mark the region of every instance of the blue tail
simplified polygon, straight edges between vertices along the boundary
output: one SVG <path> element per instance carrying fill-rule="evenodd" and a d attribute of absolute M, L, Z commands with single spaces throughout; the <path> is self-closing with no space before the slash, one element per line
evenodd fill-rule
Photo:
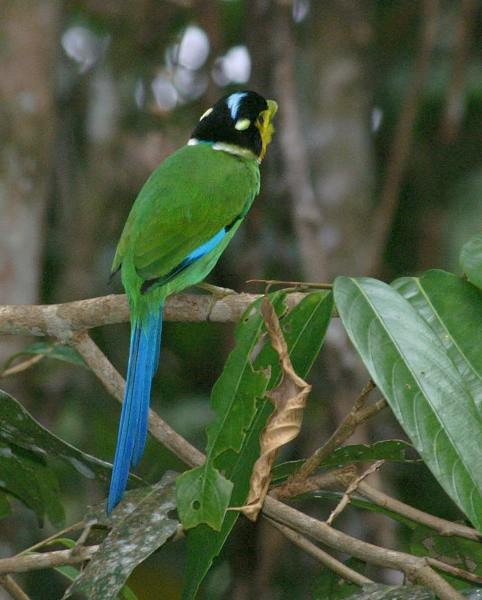
<path fill-rule="evenodd" d="M 110 513 L 120 500 L 125 490 L 131 465 L 136 466 L 142 457 L 146 442 L 148 417 L 152 379 L 155 373 L 158 364 L 163 315 L 162 304 L 157 312 L 151 312 L 141 319 L 132 322 L 127 378 L 118 434 L 117 443 L 108 499 L 107 512 Z"/>

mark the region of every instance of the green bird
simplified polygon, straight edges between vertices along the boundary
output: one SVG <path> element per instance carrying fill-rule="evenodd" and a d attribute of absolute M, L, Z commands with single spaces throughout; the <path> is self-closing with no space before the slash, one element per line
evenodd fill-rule
<path fill-rule="evenodd" d="M 130 467 L 138 464 L 145 448 L 151 385 L 158 364 L 164 304 L 168 296 L 202 281 L 213 268 L 241 224 L 260 189 L 259 165 L 263 158 L 274 131 L 272 121 L 278 105 L 252 91 L 242 91 L 225 96 L 202 115 L 188 143 L 162 162 L 147 180 L 134 203 L 123 230 L 113 262 L 112 274 L 121 269 L 121 276 L 130 306 L 131 333 L 127 377 L 107 507 L 109 514 L 120 500 L 125 490 Z"/>

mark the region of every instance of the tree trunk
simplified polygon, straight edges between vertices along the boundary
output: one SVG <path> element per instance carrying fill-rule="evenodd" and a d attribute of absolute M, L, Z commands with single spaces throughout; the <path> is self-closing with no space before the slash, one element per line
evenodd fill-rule
<path fill-rule="evenodd" d="M 58 4 L 51 0 L 24 0 L 17 2 L 2 0 L 0 4 L 0 136 L 2 140 L 0 154 L 0 303 L 34 303 L 38 301 L 39 293 L 44 225 L 51 172 L 51 163 L 54 135 L 55 113 L 54 107 L 55 71 L 58 37 Z M 0 359 L 13 350 L 13 345 L 3 340 Z"/>

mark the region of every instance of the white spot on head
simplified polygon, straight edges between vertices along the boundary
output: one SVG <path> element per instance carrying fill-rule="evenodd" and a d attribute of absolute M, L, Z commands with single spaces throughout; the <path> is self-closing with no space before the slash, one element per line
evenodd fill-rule
<path fill-rule="evenodd" d="M 248 129 L 251 124 L 250 120 L 246 118 L 242 119 L 240 119 L 236 121 L 235 125 L 235 129 L 242 131 Z"/>
<path fill-rule="evenodd" d="M 230 111 L 231 116 L 233 120 L 236 120 L 238 114 L 241 101 L 247 94 L 246 92 L 238 92 L 230 95 L 227 99 L 227 104 Z"/>
<path fill-rule="evenodd" d="M 212 113 L 213 109 L 212 107 L 210 108 L 208 108 L 202 115 L 199 120 L 201 121 L 202 120 L 208 116 L 208 115 Z"/>

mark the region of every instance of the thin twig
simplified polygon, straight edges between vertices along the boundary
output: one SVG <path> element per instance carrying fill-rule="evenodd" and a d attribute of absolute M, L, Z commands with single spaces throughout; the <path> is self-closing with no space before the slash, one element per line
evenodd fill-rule
<path fill-rule="evenodd" d="M 53 534 L 47 538 L 25 549 L 17 555 L 20 556 L 30 553 L 52 542 L 56 539 L 71 531 L 75 531 L 84 527 L 84 521 L 80 521 L 63 529 Z"/>
<path fill-rule="evenodd" d="M 350 437 L 356 428 L 362 423 L 375 414 L 381 411 L 387 405 L 384 400 L 379 401 L 370 408 L 371 410 L 366 412 L 362 412 L 362 408 L 370 393 L 375 387 L 374 381 L 370 380 L 363 389 L 354 404 L 351 410 L 338 427 L 322 447 L 315 451 L 312 456 L 305 461 L 298 471 L 294 473 L 282 487 L 281 496 L 293 496 L 289 488 L 298 486 L 301 482 L 312 474 L 322 462 L 326 458 L 339 446 Z"/>
<path fill-rule="evenodd" d="M 268 495 L 263 508 L 263 514 L 289 527 L 338 551 L 347 553 L 368 563 L 397 570 L 404 572 L 410 581 L 417 581 L 427 586 L 435 592 L 441 600 L 463 600 L 463 597 L 432 569 L 427 559 L 402 552 L 380 547 L 360 540 L 335 529 L 324 523 L 280 502 Z"/>
<path fill-rule="evenodd" d="M 0 577 L 0 584 L 10 595 L 14 600 L 31 600 L 30 598 L 22 589 L 10 575 L 4 575 Z"/>
<path fill-rule="evenodd" d="M 97 524 L 97 520 L 93 519 L 84 523 L 84 528 L 76 542 L 74 547 L 72 549 L 72 554 L 77 554 L 84 546 L 90 534 L 93 527 Z"/>
<path fill-rule="evenodd" d="M 394 135 L 390 151 L 390 155 L 380 201 L 373 215 L 373 223 L 370 238 L 371 255 L 368 262 L 368 272 L 375 276 L 379 274 L 383 260 L 384 249 L 391 230 L 393 220 L 398 203 L 400 188 L 407 165 L 414 132 L 414 126 L 423 89 L 427 79 L 432 52 L 434 46 L 437 28 L 439 8 L 439 0 L 423 0 L 423 24 L 419 51 L 415 62 L 413 80 L 408 87 Z"/>
<path fill-rule="evenodd" d="M 81 332 L 76 334 L 71 338 L 70 343 L 79 353 L 110 394 L 114 396 L 119 402 L 123 401 L 125 381 L 90 337 L 87 332 Z M 149 415 L 149 431 L 155 439 L 160 442 L 190 467 L 198 466 L 204 462 L 205 456 L 176 432 L 151 409 Z"/>
<path fill-rule="evenodd" d="M 271 496 L 278 499 L 287 499 L 323 489 L 324 490 L 335 489 L 337 490 L 346 488 L 357 476 L 357 468 L 353 465 L 349 465 L 326 472 L 320 473 L 302 480 L 294 485 L 289 486 L 281 486 L 273 487 L 270 492 Z"/>
<path fill-rule="evenodd" d="M 371 583 L 373 583 L 373 581 L 342 563 L 329 554 L 318 547 L 298 532 L 268 517 L 264 518 L 287 538 L 300 548 L 309 554 L 330 570 L 341 576 L 345 580 L 350 581 L 360 586 Z"/>
<path fill-rule="evenodd" d="M 470 581 L 479 585 L 482 585 L 482 576 L 478 576 L 478 575 L 465 570 L 448 564 L 438 559 L 431 557 L 427 557 L 428 563 L 435 568 L 450 574 L 456 577 L 464 579 Z"/>
<path fill-rule="evenodd" d="M 351 482 L 340 500 L 327 519 L 326 523 L 331 526 L 333 522 L 346 507 L 348 504 L 353 494 L 364 479 L 377 470 L 384 464 L 385 460 L 378 460 L 367 468 L 363 473 Z"/>
<path fill-rule="evenodd" d="M 50 336 L 58 338 L 62 342 L 67 342 L 73 333 L 100 326 L 127 322 L 130 318 L 126 295 L 108 295 L 100 297 L 60 304 L 44 305 L 0 305 L 0 334 L 19 335 Z M 239 293 L 213 300 L 210 295 L 181 294 L 169 296 L 166 302 L 164 318 L 168 321 L 193 322 L 237 322 L 251 303 L 263 295 Z M 286 302 L 290 309 L 297 305 L 307 294 L 301 293 L 288 294 Z"/>
<path fill-rule="evenodd" d="M 362 495 L 378 505 L 389 510 L 406 517 L 411 520 L 431 528 L 440 534 L 446 536 L 459 536 L 476 541 L 480 541 L 482 537 L 478 531 L 465 525 L 450 521 L 431 515 L 397 500 L 374 488 L 365 482 L 361 482 L 358 486 L 358 492 Z"/>
<path fill-rule="evenodd" d="M 45 569 L 64 565 L 80 563 L 90 559 L 94 553 L 99 549 L 97 544 L 92 546 L 83 546 L 81 550 L 73 553 L 71 549 L 41 553 L 35 553 L 0 559 L 0 574 L 27 572 L 33 570 Z"/>
<path fill-rule="evenodd" d="M 319 283 L 311 282 L 293 281 L 289 281 L 273 279 L 250 279 L 245 282 L 248 283 L 261 283 L 271 285 L 282 285 L 295 287 L 301 289 L 305 288 L 326 289 L 333 289 L 333 283 Z"/>
<path fill-rule="evenodd" d="M 4 378 L 10 376 L 15 375 L 26 370 L 30 368 L 42 360 L 47 355 L 41 354 L 32 357 L 19 363 L 18 364 L 6 369 L 0 373 L 0 378 Z"/>

